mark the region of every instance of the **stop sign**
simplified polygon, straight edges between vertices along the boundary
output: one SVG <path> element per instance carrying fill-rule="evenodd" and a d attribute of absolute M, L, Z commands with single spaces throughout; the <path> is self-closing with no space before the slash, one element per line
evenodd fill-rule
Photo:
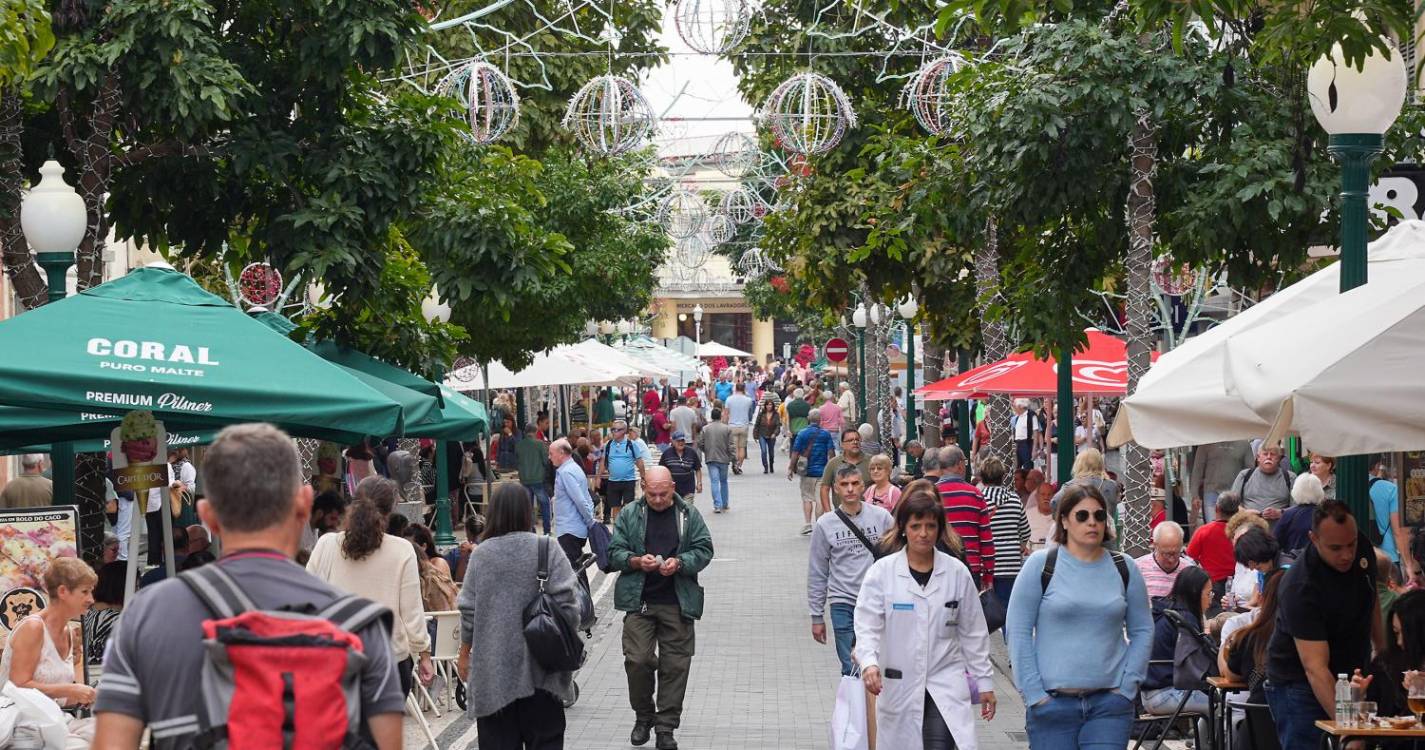
<path fill-rule="evenodd" d="M 827 341 L 824 347 L 824 353 L 827 360 L 838 363 L 846 361 L 849 357 L 850 345 L 844 338 L 834 337 Z"/>

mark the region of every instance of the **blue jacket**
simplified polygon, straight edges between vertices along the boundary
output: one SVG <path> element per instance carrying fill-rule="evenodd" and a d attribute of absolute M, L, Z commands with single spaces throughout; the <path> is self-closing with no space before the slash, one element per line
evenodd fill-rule
<path fill-rule="evenodd" d="M 836 445 L 835 438 L 827 431 L 813 424 L 804 428 L 796 437 L 793 443 L 792 451 L 805 458 L 807 462 L 804 476 L 811 478 L 822 478 L 826 466 L 834 452 Z"/>

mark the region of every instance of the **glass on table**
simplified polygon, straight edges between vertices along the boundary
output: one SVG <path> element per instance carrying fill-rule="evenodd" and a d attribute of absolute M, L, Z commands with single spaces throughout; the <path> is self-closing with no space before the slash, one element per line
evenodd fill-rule
<path fill-rule="evenodd" d="M 1422 714 L 1425 714 L 1425 672 L 1412 670 L 1405 672 L 1404 683 L 1408 696 L 1408 708 L 1415 716 L 1419 724 L 1422 719 Z"/>

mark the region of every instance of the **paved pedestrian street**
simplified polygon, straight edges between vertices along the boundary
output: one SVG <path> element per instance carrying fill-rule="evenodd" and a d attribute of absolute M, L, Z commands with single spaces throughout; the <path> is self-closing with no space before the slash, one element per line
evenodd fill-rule
<path fill-rule="evenodd" d="M 730 477 L 732 511 L 719 515 L 712 514 L 709 494 L 696 498 L 713 535 L 716 557 L 700 578 L 706 590 L 705 616 L 697 623 L 697 643 L 678 740 L 680 748 L 691 750 L 827 749 L 828 726 L 840 673 L 833 646 L 816 643 L 811 637 L 805 592 L 808 537 L 799 535 L 803 517 L 795 483 L 786 481 L 784 464 L 774 475 L 762 474 L 754 449 L 745 466 L 746 474 Z M 622 616 L 612 610 L 612 579 L 601 574 L 593 582 L 601 615 L 584 669 L 576 676 L 582 695 L 568 714 L 565 747 L 574 750 L 629 749 L 628 737 L 634 718 L 629 706 L 620 644 Z M 1023 708 L 1010 680 L 1002 637 L 993 635 L 999 715 L 993 722 L 978 722 L 980 747 L 991 750 L 1026 747 Z M 473 748 L 474 729 L 463 717 L 437 730 L 442 748 Z M 406 734 L 410 748 L 423 746 L 409 719 Z"/>

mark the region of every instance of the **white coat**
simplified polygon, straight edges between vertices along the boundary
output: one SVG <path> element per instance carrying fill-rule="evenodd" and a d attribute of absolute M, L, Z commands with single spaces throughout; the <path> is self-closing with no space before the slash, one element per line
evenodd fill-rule
<path fill-rule="evenodd" d="M 876 706 L 878 748 L 922 748 L 922 725 L 925 693 L 929 692 L 951 732 L 958 750 L 976 750 L 975 708 L 970 702 L 968 672 L 980 692 L 993 691 L 992 667 L 989 659 L 988 632 L 975 583 L 965 564 L 937 550 L 931 579 L 923 589 L 912 577 L 904 550 L 876 561 L 866 572 L 855 610 L 856 656 L 862 669 L 876 665 L 880 670 L 883 687 Z M 900 678 L 889 677 L 891 670 L 900 670 Z"/>

